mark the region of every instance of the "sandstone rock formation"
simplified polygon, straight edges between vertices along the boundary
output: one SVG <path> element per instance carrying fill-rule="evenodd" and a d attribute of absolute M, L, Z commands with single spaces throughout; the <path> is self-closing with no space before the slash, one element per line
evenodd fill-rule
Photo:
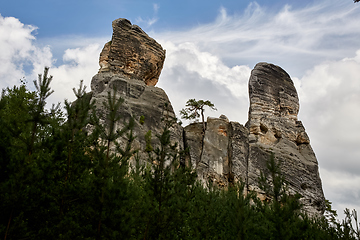
<path fill-rule="evenodd" d="M 162 49 L 161 45 L 151 38 L 137 26 L 131 24 L 127 19 L 118 19 L 112 22 L 113 30 L 112 42 L 106 43 L 101 53 L 99 62 L 100 68 L 99 73 L 92 78 L 91 87 L 100 120 L 105 121 L 105 110 L 103 104 L 107 99 L 108 92 L 116 91 L 116 96 L 125 99 L 119 112 L 124 121 L 128 121 L 132 116 L 136 120 L 133 131 L 136 138 L 133 144 L 133 149 L 139 149 L 140 157 L 142 160 L 147 159 L 147 154 L 143 151 L 146 146 L 145 135 L 150 129 L 152 133 L 152 143 L 155 148 L 158 142 L 156 136 L 162 133 L 164 125 L 163 118 L 175 118 L 175 114 L 167 95 L 162 89 L 155 87 L 162 68 L 165 57 L 165 50 Z M 183 132 L 182 127 L 176 124 L 172 126 L 171 131 L 172 135 L 171 138 L 173 143 L 177 143 L 180 149 L 184 148 L 182 139 Z M 143 123 L 138 122 L 140 117 L 144 119 Z M 118 126 L 120 129 L 123 125 Z"/>
<path fill-rule="evenodd" d="M 310 145 L 310 141 L 301 122 L 297 120 L 297 116 L 299 109 L 298 95 L 292 81 L 287 73 L 279 67 L 268 63 L 260 63 L 255 66 L 252 72 L 249 82 L 249 88 L 250 102 L 249 117 L 247 125 L 249 132 L 248 182 L 252 189 L 256 189 L 258 171 L 264 169 L 264 161 L 268 158 L 269 152 L 273 152 L 276 158 L 282 162 L 282 171 L 289 185 L 289 190 L 293 192 L 299 192 L 302 196 L 302 201 L 309 212 L 319 211 L 320 212 L 324 211 L 324 196 L 318 170 L 318 163 L 315 155 Z"/>
<path fill-rule="evenodd" d="M 258 63 L 253 70 L 249 82 L 249 95 L 250 99 L 249 118 L 245 126 L 239 123 L 230 121 L 223 115 L 218 118 L 208 118 L 205 131 L 201 123 L 193 123 L 184 128 L 174 123 L 171 128 L 171 138 L 173 143 L 177 143 L 179 149 L 190 148 L 189 153 L 185 161 L 197 171 L 199 178 L 204 184 L 209 180 L 220 186 L 225 187 L 232 183 L 241 181 L 246 182 L 246 191 L 255 190 L 260 197 L 265 195 L 258 187 L 258 179 L 261 171 L 266 172 L 266 164 L 272 152 L 281 163 L 281 167 L 289 186 L 290 194 L 301 193 L 305 210 L 312 214 L 324 213 L 325 202 L 318 170 L 318 164 L 309 139 L 302 124 L 297 118 L 299 107 L 298 95 L 292 81 L 287 73 L 279 67 L 269 63 Z M 91 87 L 100 118 L 104 121 L 104 109 L 101 102 L 106 101 L 108 91 L 116 90 L 116 96 L 124 98 L 124 103 L 120 111 L 125 120 L 131 117 L 138 119 L 143 116 L 145 120 L 143 124 L 137 121 L 133 131 L 137 137 L 132 147 L 140 150 L 140 157 L 145 163 L 147 156 L 144 150 L 146 146 L 145 135 L 148 131 L 152 131 L 153 145 L 157 144 L 155 136 L 162 133 L 164 125 L 163 118 L 174 118 L 175 114 L 166 93 L 156 86 L 165 58 L 165 50 L 137 26 L 133 25 L 126 19 L 118 19 L 113 22 L 113 36 L 111 41 L 105 45 L 100 57 L 100 71 L 92 78 Z"/>
<path fill-rule="evenodd" d="M 132 25 L 130 21 L 126 19 L 120 18 L 112 22 L 113 32 L 112 40 L 110 42 L 106 43 L 100 55 L 99 63 L 101 68 L 98 73 L 111 71 L 110 72 L 123 75 L 127 77 L 144 81 L 147 86 L 155 86 L 157 82 L 161 72 L 165 58 L 165 51 L 161 46 L 161 45 L 151 38 L 139 27 L 135 25 Z"/>
<path fill-rule="evenodd" d="M 185 146 L 190 146 L 190 161 L 199 174 L 200 179 L 204 182 L 209 179 L 221 186 L 225 186 L 229 183 L 239 181 L 245 182 L 248 191 L 253 190 L 262 198 L 266 198 L 265 193 L 258 188 L 258 180 L 261 171 L 266 172 L 266 164 L 272 152 L 281 165 L 281 169 L 289 186 L 290 194 L 300 193 L 302 196 L 301 201 L 304 205 L 304 209 L 311 214 L 318 214 L 323 212 L 325 207 L 325 201 L 318 169 L 318 162 L 310 145 L 310 141 L 301 122 L 296 119 L 299 109 L 298 95 L 292 81 L 287 73 L 279 67 L 269 63 L 258 63 L 253 70 L 249 82 L 249 92 L 250 102 L 249 117 L 246 127 L 236 122 L 230 122 L 223 118 L 208 118 L 205 133 L 202 139 L 200 127 L 196 124 L 192 124 L 185 128 Z"/>

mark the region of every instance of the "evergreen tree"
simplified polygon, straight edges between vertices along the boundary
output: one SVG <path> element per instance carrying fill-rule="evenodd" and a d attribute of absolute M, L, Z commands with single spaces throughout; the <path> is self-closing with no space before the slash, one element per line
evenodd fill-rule
<path fill-rule="evenodd" d="M 110 93 L 104 105 L 105 112 L 104 121 L 100 120 L 95 105 L 91 101 L 91 93 L 87 93 L 81 81 L 79 89 L 74 90 L 77 100 L 71 103 L 65 100 L 65 112 L 60 111 L 59 105 L 48 110 L 45 107 L 47 97 L 52 93 L 50 83 L 52 78 L 46 69 L 35 84 L 37 90 L 29 92 L 24 82 L 20 86 L 4 89 L 0 101 L 0 234 L 2 239 L 220 239 L 360 239 L 356 211 L 345 210 L 345 219 L 341 221 L 336 219 L 336 212 L 331 209 L 331 203 L 327 201 L 327 211 L 324 217 L 311 218 L 301 211 L 300 195 L 288 195 L 286 182 L 274 155 L 270 157 L 266 171 L 261 173 L 258 186 L 273 200 L 261 202 L 253 192 L 244 193 L 244 183 L 236 183 L 224 190 L 210 184 L 206 186 L 196 180 L 196 173 L 182 164 L 182 153 L 176 145 L 171 143 L 171 129 L 177 121 L 165 115 L 163 132 L 157 136 L 158 146 L 151 146 L 151 131 L 146 134 L 148 165 L 140 165 L 141 159 L 132 145 L 135 138 L 132 131 L 134 119 L 124 123 L 118 112 L 123 100 L 116 97 L 116 92 Z M 130 159 L 135 163 L 130 169 L 129 163 Z M 147 119 L 141 118 L 142 124 Z M 123 128 L 117 129 L 120 124 Z"/>
<path fill-rule="evenodd" d="M 189 99 L 186 103 L 186 107 L 180 111 L 181 118 L 183 118 L 189 120 L 193 120 L 199 118 L 201 115 L 201 118 L 203 126 L 203 130 L 205 133 L 205 121 L 204 116 L 205 106 L 206 106 L 213 110 L 217 110 L 214 105 L 214 104 L 209 101 L 210 100 L 203 101 L 205 100 L 200 100 L 196 101 L 195 99 Z"/>
<path fill-rule="evenodd" d="M 293 231 L 297 229 L 297 225 L 300 215 L 301 204 L 300 204 L 299 200 L 301 196 L 298 193 L 291 197 L 288 192 L 285 179 L 280 169 L 280 165 L 276 163 L 274 154 L 272 152 L 270 158 L 266 165 L 267 167 L 268 173 L 266 174 L 262 172 L 259 178 L 259 186 L 265 193 L 267 195 L 271 197 L 271 203 L 263 202 L 262 211 L 268 221 L 268 225 L 272 236 L 276 239 L 293 239 L 299 236 L 297 231 Z"/>
<path fill-rule="evenodd" d="M 47 76 L 49 68 L 45 68 L 44 75 L 39 75 L 38 82 L 34 82 L 37 90 L 33 92 L 28 91 L 24 83 L 19 87 L 9 88 L 4 91 L 1 99 L 0 120 L 1 135 L 5 137 L 6 142 L 1 142 L 2 147 L 1 166 L 2 178 L 0 183 L 2 222 L 6 222 L 6 228 L 0 228 L 6 239 L 17 239 L 25 237 L 33 238 L 39 231 L 40 221 L 48 216 L 52 208 L 49 204 L 51 197 L 49 186 L 52 180 L 47 171 L 49 160 L 53 154 L 52 149 L 49 149 L 49 140 L 52 136 L 53 130 L 52 124 L 56 122 L 61 122 L 61 115 L 55 108 L 50 111 L 45 110 L 46 99 L 52 92 L 49 86 L 52 78 Z M 40 206 L 48 207 L 49 211 L 44 208 L 36 209 Z"/>
<path fill-rule="evenodd" d="M 132 129 L 134 125 L 134 120 L 132 119 L 127 123 L 123 122 L 123 129 L 115 129 L 121 119 L 119 109 L 124 100 L 121 98 L 116 99 L 116 90 L 112 93 L 108 93 L 107 102 L 102 103 L 107 111 L 104 126 L 101 123 L 95 111 L 92 116 L 92 122 L 95 127 L 90 137 L 92 144 L 91 148 L 88 150 L 92 159 L 93 166 L 90 170 L 93 184 L 93 200 L 94 206 L 93 211 L 95 215 L 96 231 L 96 239 L 116 239 L 120 236 L 125 237 L 128 233 L 123 230 L 127 228 L 123 223 L 127 211 L 124 202 L 128 201 L 128 181 L 126 177 L 129 171 L 128 161 L 137 151 L 132 149 L 132 143 L 135 138 L 132 133 Z M 126 143 L 124 147 L 120 143 L 120 138 L 126 139 Z"/>
<path fill-rule="evenodd" d="M 151 135 L 149 131 L 146 137 L 147 145 L 145 151 L 148 152 L 148 162 L 152 164 L 144 171 L 144 188 L 146 192 L 146 199 L 148 208 L 145 215 L 146 227 L 143 231 L 143 239 L 183 239 L 187 237 L 186 218 L 188 211 L 188 207 L 193 196 L 192 190 L 195 185 L 196 175 L 193 171 L 180 163 L 183 152 L 179 150 L 177 144 L 172 144 L 170 128 L 177 124 L 175 119 L 165 114 L 163 121 L 164 127 L 162 134 L 156 136 L 159 144 L 156 148 L 150 145 Z M 164 113 L 168 113 L 167 105 L 165 105 Z"/>

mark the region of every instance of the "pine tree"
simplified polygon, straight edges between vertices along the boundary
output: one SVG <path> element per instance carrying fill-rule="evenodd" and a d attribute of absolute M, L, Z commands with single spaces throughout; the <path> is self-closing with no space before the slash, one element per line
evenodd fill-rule
<path fill-rule="evenodd" d="M 0 230 L 4 235 L 4 239 L 17 239 L 23 237 L 33 237 L 37 235 L 39 230 L 39 223 L 40 219 L 46 217 L 49 212 L 37 207 L 49 202 L 47 200 L 51 197 L 47 190 L 50 178 L 46 171 L 52 152 L 49 148 L 49 140 L 52 136 L 52 123 L 61 121 L 61 115 L 55 108 L 50 111 L 45 110 L 46 98 L 51 95 L 52 91 L 49 86 L 52 76 L 48 77 L 48 68 L 45 68 L 44 75 L 39 75 L 38 83 L 34 80 L 36 91 L 32 92 L 28 91 L 24 81 L 20 87 L 7 88 L 3 93 L 1 100 L 1 107 L 0 112 L 2 135 L 7 140 L 1 144 L 4 151 L 1 160 L 1 170 L 4 174 L 0 182 L 1 200 L 2 222 L 6 221 L 6 228 Z"/>
<path fill-rule="evenodd" d="M 195 186 L 196 174 L 191 170 L 185 166 L 180 161 L 185 152 L 179 150 L 177 144 L 172 144 L 170 138 L 171 135 L 170 128 L 177 124 L 177 119 L 171 117 L 165 114 L 163 121 L 164 128 L 161 134 L 156 136 L 160 144 L 156 147 L 150 146 L 151 134 L 147 134 L 147 143 L 146 152 L 148 152 L 148 162 L 153 163 L 146 170 L 144 174 L 144 188 L 147 193 L 146 199 L 148 208 L 146 212 L 145 219 L 146 223 L 142 238 L 147 239 L 183 239 L 187 237 L 186 218 L 188 211 L 189 203 L 193 197 L 191 189 Z M 168 105 L 164 105 L 164 112 L 168 112 L 167 109 Z"/>
<path fill-rule="evenodd" d="M 129 159 L 137 152 L 132 147 L 132 143 L 135 138 L 132 133 L 132 129 L 134 125 L 134 120 L 132 119 L 127 123 L 123 122 L 124 126 L 122 129 L 117 129 L 116 127 L 121 119 L 119 109 L 124 100 L 121 98 L 116 99 L 116 90 L 112 93 L 108 93 L 107 102 L 102 103 L 107 111 L 104 125 L 101 124 L 95 110 L 92 116 L 92 121 L 95 127 L 91 136 L 92 146 L 89 150 L 92 157 L 93 167 L 91 171 L 93 175 L 95 199 L 94 200 L 95 206 L 94 210 L 97 216 L 96 239 L 109 239 L 114 237 L 113 227 L 124 227 L 119 225 L 126 210 L 122 205 L 124 200 L 128 198 L 127 194 L 128 184 L 126 177 L 129 171 Z M 119 138 L 126 138 L 126 146 L 121 146 L 119 142 Z M 112 151 L 115 146 L 116 152 Z M 114 208 L 117 209 L 114 213 Z"/>
<path fill-rule="evenodd" d="M 213 110 L 217 110 L 214 105 L 214 104 L 209 101 L 210 100 L 203 101 L 205 100 L 200 100 L 196 101 L 195 99 L 189 99 L 186 103 L 186 107 L 180 111 L 181 118 L 183 118 L 189 120 L 193 120 L 199 118 L 201 115 L 201 118 L 203 126 L 203 130 L 205 133 L 205 129 L 206 129 L 204 116 L 205 106 L 206 106 Z"/>
<path fill-rule="evenodd" d="M 259 188 L 263 190 L 266 195 L 270 196 L 271 200 L 269 204 L 266 201 L 262 203 L 263 205 L 262 210 L 266 218 L 267 218 L 271 234 L 276 239 L 291 239 L 295 237 L 296 225 L 299 221 L 301 205 L 299 201 L 301 196 L 297 194 L 290 196 L 287 188 L 285 178 L 281 171 L 279 163 L 276 163 L 274 154 L 271 152 L 270 158 L 266 165 L 267 167 L 268 173 L 266 174 L 262 172 L 259 178 Z"/>

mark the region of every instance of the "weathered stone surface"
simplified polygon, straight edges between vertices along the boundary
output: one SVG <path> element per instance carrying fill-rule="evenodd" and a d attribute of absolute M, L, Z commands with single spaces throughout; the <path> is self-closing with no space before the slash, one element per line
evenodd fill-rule
<path fill-rule="evenodd" d="M 137 136 L 133 145 L 133 149 L 139 149 L 142 160 L 147 160 L 147 155 L 143 150 L 146 148 L 145 135 L 150 129 L 152 133 L 152 146 L 158 146 L 158 141 L 155 135 L 161 135 L 164 127 L 164 118 L 174 118 L 175 114 L 166 93 L 160 88 L 148 86 L 141 80 L 129 79 L 120 74 L 116 74 L 111 72 L 102 72 L 95 75 L 92 80 L 91 86 L 93 93 L 93 100 L 95 100 L 98 113 L 101 120 L 105 121 L 105 110 L 102 103 L 107 101 L 108 91 L 112 92 L 115 88 L 116 90 L 117 97 L 122 97 L 124 101 L 119 112 L 125 121 L 129 121 L 130 117 L 134 117 L 136 121 L 133 131 L 135 136 Z M 175 123 L 171 129 L 171 139 L 172 143 L 178 143 L 179 149 L 183 149 L 183 131 L 181 126 Z M 144 116 L 144 122 L 142 125 L 139 121 L 141 116 Z M 121 128 L 124 124 L 120 124 L 117 128 Z"/>
<path fill-rule="evenodd" d="M 191 168 L 196 169 L 200 161 L 203 147 L 203 127 L 202 123 L 192 123 L 184 128 L 184 142 L 185 148 L 189 148 L 189 155 L 188 166 L 191 166 Z"/>
<path fill-rule="evenodd" d="M 184 135 L 185 147 L 189 147 L 189 154 L 192 168 L 196 169 L 200 180 L 204 183 L 210 180 L 220 186 L 227 187 L 230 182 L 246 182 L 248 154 L 248 129 L 236 122 L 229 122 L 226 116 L 223 115 L 218 118 L 208 118 L 207 121 L 205 133 L 203 132 L 202 123 L 194 123 L 189 125 L 184 128 Z"/>
<path fill-rule="evenodd" d="M 230 122 L 231 129 L 229 139 L 229 149 L 230 153 L 229 157 L 230 169 L 231 169 L 230 173 L 232 176 L 234 181 L 237 182 L 241 181 L 247 184 L 248 166 L 249 138 L 248 140 L 249 133 L 248 129 L 244 127 L 244 126 L 237 122 Z"/>
<path fill-rule="evenodd" d="M 165 51 L 161 46 L 161 45 L 151 38 L 138 26 L 132 25 L 130 21 L 126 19 L 120 18 L 112 22 L 113 32 L 112 40 L 110 42 L 106 43 L 100 55 L 99 63 L 100 67 L 99 73 L 111 71 L 110 72 L 123 75 L 129 78 L 144 81 L 147 86 L 155 86 L 157 82 L 161 72 L 165 58 Z"/>
<path fill-rule="evenodd" d="M 206 129 L 203 141 L 203 150 L 200 161 L 196 169 L 198 174 L 202 179 L 206 180 L 210 180 L 216 183 L 221 186 L 227 186 L 228 180 L 230 174 L 229 157 L 229 136 L 228 136 L 230 129 L 229 130 L 230 125 L 227 119 L 221 118 L 208 118 L 207 120 Z"/>
<path fill-rule="evenodd" d="M 294 140 L 298 137 L 298 133 L 290 129 L 288 130 L 283 126 L 289 123 L 295 123 L 299 109 L 299 102 L 297 93 L 292 81 L 287 73 L 279 67 L 272 64 L 260 63 L 255 66 L 252 72 L 249 82 L 249 90 L 250 100 L 249 119 L 247 126 L 249 127 L 250 133 L 259 137 L 261 142 L 274 143 L 281 137 L 285 137 Z"/>
<path fill-rule="evenodd" d="M 318 163 L 314 153 L 310 145 L 310 141 L 301 122 L 297 120 L 297 116 L 299 109 L 298 95 L 292 81 L 287 73 L 279 67 L 272 64 L 264 63 L 260 63 L 255 66 L 252 72 L 249 82 L 250 107 L 249 112 L 249 119 L 246 125 L 249 129 L 248 183 L 250 188 L 260 192 L 257 186 L 260 171 L 266 171 L 266 161 L 268 161 L 271 153 L 274 153 L 276 159 L 281 162 L 282 171 L 289 185 L 289 190 L 294 193 L 297 192 L 303 196 L 301 200 L 304 204 L 307 211 L 312 214 L 320 213 L 324 211 L 324 196 L 321 182 L 318 171 Z"/>

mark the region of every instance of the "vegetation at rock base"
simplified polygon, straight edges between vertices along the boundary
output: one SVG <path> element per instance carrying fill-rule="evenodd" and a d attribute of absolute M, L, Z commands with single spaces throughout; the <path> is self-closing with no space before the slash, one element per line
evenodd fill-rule
<path fill-rule="evenodd" d="M 226 190 L 218 189 L 210 183 L 205 187 L 196 180 L 196 173 L 181 164 L 182 153 L 171 143 L 169 128 L 174 121 L 168 120 L 161 135 L 155 136 L 161 144 L 147 148 L 149 165 L 140 165 L 138 150 L 132 149 L 132 143 L 135 138 L 132 131 L 134 120 L 124 122 L 116 110 L 121 107 L 122 99 L 118 99 L 114 92 L 109 93 L 104 105 L 107 109 L 105 125 L 98 118 L 90 93 L 86 93 L 83 84 L 75 92 L 77 99 L 74 103 L 66 102 L 64 111 L 55 106 L 49 110 L 45 108 L 46 99 L 52 92 L 50 86 L 51 78 L 47 68 L 37 83 L 36 91 L 29 91 L 24 83 L 4 90 L 0 102 L 0 237 L 7 240 L 14 239 L 359 239 L 357 216 L 356 211 L 345 210 L 346 218 L 339 223 L 329 201 L 325 217 L 311 218 L 302 211 L 298 200 L 299 196 L 289 196 L 278 163 L 271 157 L 268 164 L 268 172 L 261 175 L 258 185 L 274 200 L 262 202 L 252 192 L 244 194 L 244 183 L 235 184 Z M 117 122 L 122 122 L 123 129 L 116 130 Z M 129 162 L 132 157 L 135 163 L 130 166 Z M 148 141 L 153 136 L 149 132 Z"/>
<path fill-rule="evenodd" d="M 205 121 L 204 116 L 205 106 L 206 106 L 213 110 L 217 110 L 214 105 L 214 104 L 207 100 L 206 101 L 202 100 L 189 99 L 186 103 L 185 108 L 180 111 L 181 118 L 189 120 L 194 120 L 200 117 L 201 115 L 201 118 L 203 126 L 203 130 L 205 133 Z"/>

